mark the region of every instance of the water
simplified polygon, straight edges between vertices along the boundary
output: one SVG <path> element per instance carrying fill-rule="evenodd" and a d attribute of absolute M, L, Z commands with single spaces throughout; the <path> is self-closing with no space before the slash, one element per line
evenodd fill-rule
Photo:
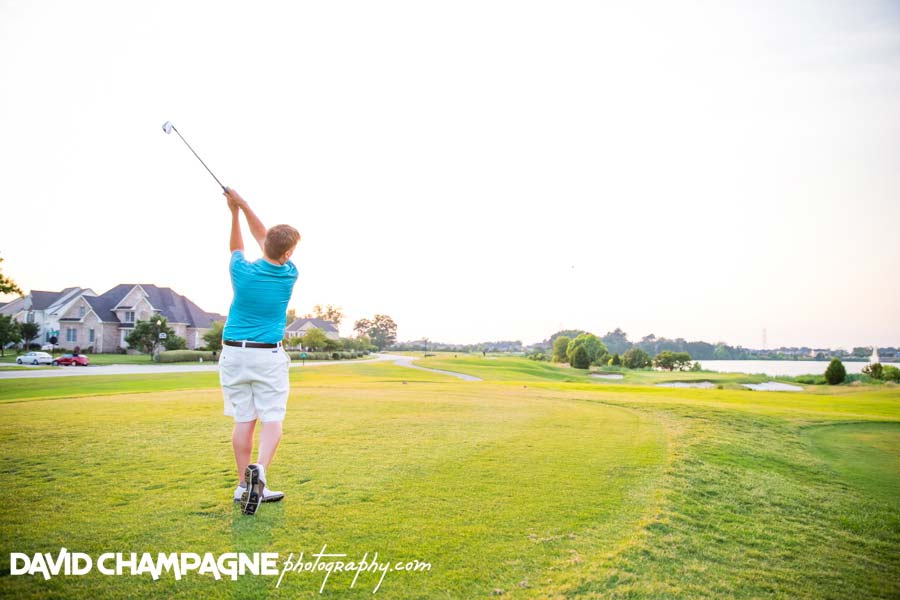
<path fill-rule="evenodd" d="M 756 374 L 761 373 L 772 376 L 785 375 L 791 376 L 808 374 L 823 375 L 829 363 L 828 361 L 801 361 L 779 360 L 700 360 L 702 369 L 722 372 Z M 866 366 L 867 362 L 842 362 L 848 374 L 856 374 L 861 372 L 862 368 Z"/>

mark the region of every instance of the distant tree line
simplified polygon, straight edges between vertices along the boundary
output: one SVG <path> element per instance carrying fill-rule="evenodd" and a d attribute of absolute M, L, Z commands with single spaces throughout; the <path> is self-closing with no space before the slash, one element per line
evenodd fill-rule
<path fill-rule="evenodd" d="M 823 349 L 815 349 L 807 347 L 791 348 L 780 348 L 769 350 L 759 350 L 729 345 L 723 342 L 711 343 L 703 341 L 688 341 L 682 338 L 671 339 L 650 334 L 645 336 L 638 342 L 632 342 L 621 328 L 616 328 L 600 338 L 610 354 L 623 356 L 625 352 L 632 348 L 638 348 L 651 356 L 656 356 L 664 351 L 680 353 L 687 353 L 695 360 L 827 360 L 833 357 L 845 358 L 868 359 L 872 353 L 873 347 L 856 347 L 849 353 L 841 350 Z M 570 330 L 557 331 L 549 339 L 525 349 L 529 353 L 541 352 L 548 355 L 552 353 L 554 341 L 559 337 L 566 337 L 572 339 L 587 332 L 583 330 Z M 898 348 L 892 347 L 877 348 L 882 359 L 890 359 L 898 356 Z"/>
<path fill-rule="evenodd" d="M 394 343 L 389 349 L 397 351 L 434 351 L 468 353 L 493 352 L 507 352 L 516 353 L 526 351 L 521 341 L 500 341 L 484 342 L 473 344 L 455 344 L 431 341 L 425 337 L 421 339 Z"/>

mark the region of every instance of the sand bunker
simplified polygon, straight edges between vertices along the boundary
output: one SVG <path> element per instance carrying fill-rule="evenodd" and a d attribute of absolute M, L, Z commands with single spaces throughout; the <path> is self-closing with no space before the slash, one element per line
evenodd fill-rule
<path fill-rule="evenodd" d="M 802 391 L 803 387 L 772 381 L 758 384 L 741 384 L 745 387 L 755 391 L 776 391 L 795 392 Z"/>

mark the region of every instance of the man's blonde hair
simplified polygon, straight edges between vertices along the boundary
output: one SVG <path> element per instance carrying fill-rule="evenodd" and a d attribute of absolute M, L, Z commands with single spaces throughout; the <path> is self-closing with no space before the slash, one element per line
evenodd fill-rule
<path fill-rule="evenodd" d="M 280 259 L 284 253 L 291 249 L 299 242 L 301 237 L 298 231 L 294 228 L 285 224 L 279 224 L 268 229 L 265 239 L 264 246 L 266 256 L 273 260 Z"/>

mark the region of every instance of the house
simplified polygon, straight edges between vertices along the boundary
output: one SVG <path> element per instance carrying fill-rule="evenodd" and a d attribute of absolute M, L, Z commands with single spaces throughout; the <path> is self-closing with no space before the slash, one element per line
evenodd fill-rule
<path fill-rule="evenodd" d="M 188 349 L 204 346 L 203 334 L 207 332 L 214 321 L 225 321 L 225 316 L 204 311 L 189 299 L 166 287 L 160 287 L 150 284 L 121 284 L 100 295 L 80 295 L 59 317 L 60 328 L 59 345 L 66 349 L 93 347 L 95 352 L 112 352 L 129 346 L 125 339 L 132 330 L 137 320 L 146 320 L 156 313 L 164 316 L 175 334 L 185 339 Z"/>
<path fill-rule="evenodd" d="M 310 329 L 320 329 L 328 339 L 336 340 L 340 338 L 338 329 L 333 322 L 322 319 L 310 318 L 297 318 L 285 328 L 285 338 L 298 338 L 304 336 Z"/>
<path fill-rule="evenodd" d="M 88 288 L 70 287 L 58 292 L 33 290 L 27 295 L 11 301 L 0 307 L 0 314 L 7 315 L 22 323 L 35 323 L 39 325 L 39 337 L 35 340 L 41 343 L 48 343 L 53 333 L 60 330 L 60 316 L 68 311 L 75 302 L 82 296 L 96 296 L 95 292 Z"/>

